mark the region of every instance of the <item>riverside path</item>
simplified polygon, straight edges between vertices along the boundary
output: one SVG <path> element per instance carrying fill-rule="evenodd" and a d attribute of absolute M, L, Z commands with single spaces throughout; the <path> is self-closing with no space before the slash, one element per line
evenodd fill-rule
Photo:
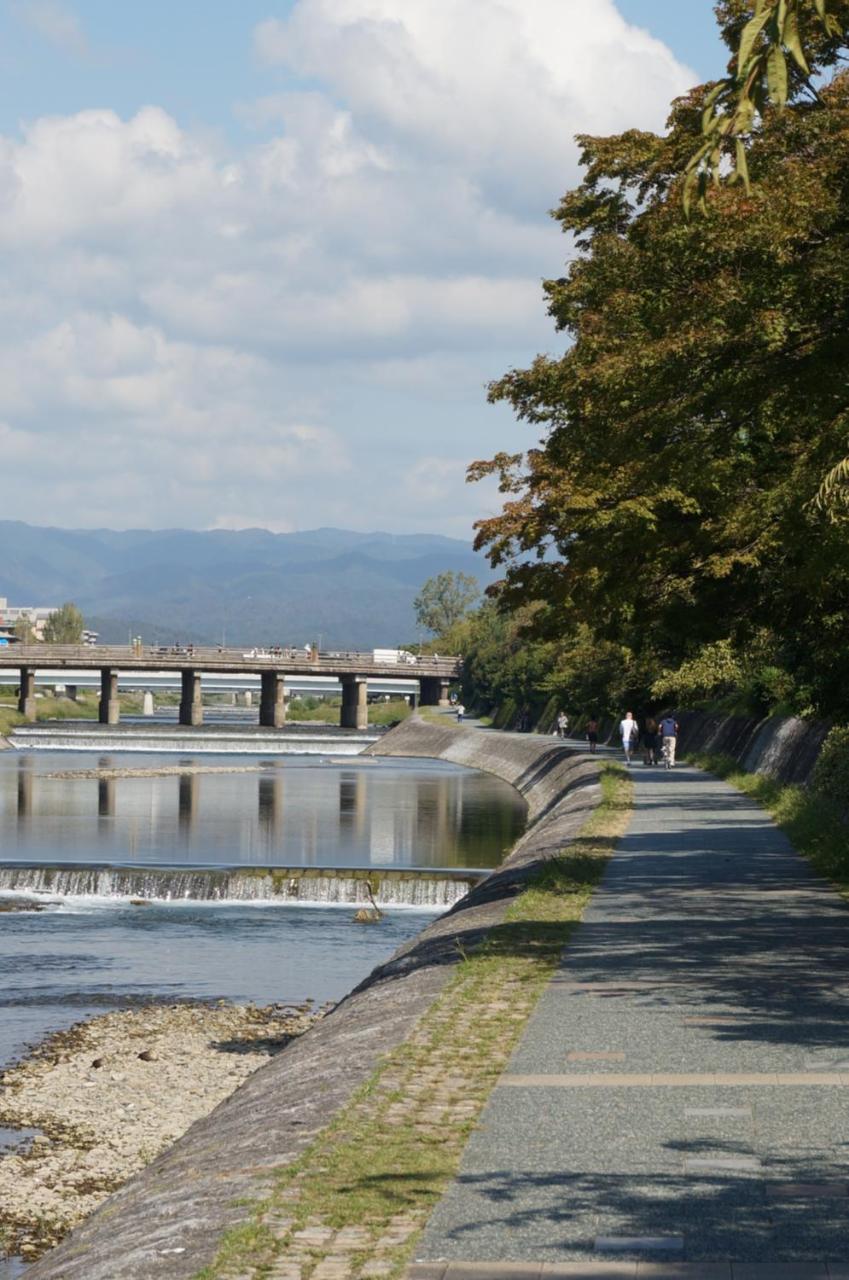
<path fill-rule="evenodd" d="M 849 912 L 842 899 L 813 873 L 763 811 L 725 784 L 691 767 L 666 772 L 637 766 L 634 819 L 481 1119 L 466 1149 L 459 1174 L 436 1207 L 408 1274 L 410 1280 L 563 1280 L 653 1277 L 729 1280 L 849 1280 Z"/>

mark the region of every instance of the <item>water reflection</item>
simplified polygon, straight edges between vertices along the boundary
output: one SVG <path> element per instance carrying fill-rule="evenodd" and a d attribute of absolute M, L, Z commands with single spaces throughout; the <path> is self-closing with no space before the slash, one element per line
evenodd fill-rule
<path fill-rule="evenodd" d="M 178 828 L 185 842 L 190 844 L 194 836 L 198 818 L 199 800 L 199 777 L 191 772 L 179 775 L 178 786 Z"/>
<path fill-rule="evenodd" d="M 33 775 L 29 760 L 25 758 L 20 760 L 17 775 L 17 816 L 19 824 L 25 824 L 32 812 L 33 788 Z"/>
<path fill-rule="evenodd" d="M 97 785 L 97 810 L 99 818 L 113 818 L 115 814 L 115 807 L 116 785 L 114 779 L 99 779 Z"/>
<path fill-rule="evenodd" d="M 93 770 L 90 756 L 41 753 L 0 757 L 0 839 L 4 860 L 250 864 L 341 866 L 381 865 L 385 866 L 482 867 L 496 865 L 522 829 L 526 808 L 514 791 L 495 777 L 432 762 L 365 761 L 357 763 L 287 757 L 253 762 L 229 772 L 221 759 L 180 759 L 181 772 L 155 773 L 164 767 L 160 756 L 100 756 Z"/>

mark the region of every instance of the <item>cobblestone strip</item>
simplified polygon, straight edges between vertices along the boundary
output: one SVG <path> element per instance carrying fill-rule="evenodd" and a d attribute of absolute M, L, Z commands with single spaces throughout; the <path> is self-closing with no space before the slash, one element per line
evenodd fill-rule
<path fill-rule="evenodd" d="M 414 1239 L 420 1232 L 443 1181 L 447 1180 L 495 1080 L 503 1069 L 545 981 L 538 958 L 530 957 L 492 963 L 483 993 L 474 961 L 468 976 L 453 985 L 399 1053 L 394 1055 L 368 1094 L 358 1100 L 341 1134 L 331 1134 L 319 1153 L 297 1172 L 263 1217 L 263 1223 L 277 1242 L 276 1258 L 251 1270 L 222 1274 L 222 1280 L 382 1280 L 402 1275 Z M 301 1205 L 328 1197 L 338 1154 L 347 1168 L 350 1143 L 360 1138 L 365 1143 L 364 1178 L 390 1176 L 387 1158 L 402 1145 L 409 1148 L 409 1169 L 400 1176 L 418 1178 L 420 1191 L 425 1185 L 429 1193 L 418 1204 L 387 1215 L 368 1214 L 359 1225 L 335 1226 L 336 1214 L 303 1212 Z M 369 1134 L 376 1135 L 372 1163 L 368 1158 Z M 354 1185 L 346 1192 L 356 1197 L 359 1189 Z M 339 1185 L 337 1195 L 347 1194 Z"/>

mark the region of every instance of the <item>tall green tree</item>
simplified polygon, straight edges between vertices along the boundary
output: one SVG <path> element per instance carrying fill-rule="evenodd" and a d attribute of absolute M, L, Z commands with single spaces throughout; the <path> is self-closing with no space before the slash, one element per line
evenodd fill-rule
<path fill-rule="evenodd" d="M 29 614 L 22 614 L 18 618 L 14 626 L 14 633 L 16 638 L 20 643 L 27 644 L 33 643 L 36 639 L 35 628 L 32 620 Z"/>
<path fill-rule="evenodd" d="M 610 138 L 581 138 L 585 180 L 561 202 L 555 216 L 578 250 L 564 275 L 545 284 L 550 314 L 569 345 L 560 359 L 540 355 L 530 368 L 513 370 L 490 388 L 491 399 L 507 401 L 538 438 L 530 450 L 473 464 L 470 479 L 496 474 L 506 499 L 502 513 L 479 523 L 477 543 L 504 572 L 498 598 L 508 610 L 537 603 L 530 630 L 544 638 L 589 632 L 599 643 L 629 648 L 637 670 L 667 674 L 724 641 L 739 655 L 766 642 L 774 665 L 793 674 L 795 706 L 822 712 L 849 711 L 849 539 L 844 519 L 827 519 L 816 503 L 825 476 L 842 463 L 849 435 L 849 74 L 838 71 L 817 88 L 817 100 L 786 111 L 767 111 L 749 142 L 750 193 L 743 185 L 711 187 L 704 217 L 687 222 L 681 215 L 681 196 L 701 133 L 705 91 L 700 88 L 675 104 L 665 137 L 634 131 Z M 724 21 L 741 20 L 752 7 L 730 0 L 719 8 Z"/>
<path fill-rule="evenodd" d="M 475 577 L 459 572 L 446 571 L 427 580 L 413 603 L 418 624 L 437 637 L 446 637 L 469 612 L 480 597 L 480 587 Z"/>
<path fill-rule="evenodd" d="M 83 616 L 75 604 L 71 602 L 67 602 L 48 616 L 44 629 L 44 642 L 66 644 L 80 644 L 83 638 L 84 624 Z"/>

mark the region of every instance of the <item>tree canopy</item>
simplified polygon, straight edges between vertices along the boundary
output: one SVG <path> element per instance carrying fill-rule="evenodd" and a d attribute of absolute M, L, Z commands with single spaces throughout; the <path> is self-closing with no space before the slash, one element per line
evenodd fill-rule
<path fill-rule="evenodd" d="M 753 0 L 721 0 L 716 9 L 723 35 L 733 54 L 725 78 L 705 87 L 702 120 L 702 138 L 688 164 L 684 192 L 685 209 L 689 209 L 694 189 L 698 188 L 702 207 L 709 179 L 721 181 L 723 161 L 729 157 L 731 181 L 741 181 L 750 189 L 746 141 L 772 109 L 782 110 L 789 103 L 803 101 L 822 103 L 816 81 L 825 71 L 842 62 L 846 47 L 848 7 L 846 0 Z"/>
<path fill-rule="evenodd" d="M 427 580 L 414 601 L 415 614 L 418 624 L 437 637 L 446 637 L 467 614 L 480 596 L 480 586 L 473 576 L 459 572 L 445 571 Z"/>
<path fill-rule="evenodd" d="M 19 616 L 14 625 L 14 633 L 16 638 L 20 643 L 29 644 L 34 642 L 36 638 L 35 627 L 32 619 L 29 614 L 24 613 Z"/>
<path fill-rule="evenodd" d="M 83 638 L 84 622 L 83 616 L 75 604 L 71 602 L 67 602 L 48 616 L 44 629 L 44 638 L 47 643 L 76 644 L 81 643 Z"/>
<path fill-rule="evenodd" d="M 760 100 L 762 114 L 748 136 L 747 170 L 752 184 L 708 186 L 703 218 L 683 218 L 680 200 L 702 135 L 707 86 L 674 103 L 665 136 L 632 130 L 612 138 L 581 137 L 584 181 L 565 196 L 554 214 L 576 249 L 565 275 L 544 284 L 550 315 L 569 345 L 561 357 L 539 356 L 528 369 L 513 369 L 489 389 L 492 401 L 508 401 L 539 438 L 529 450 L 472 464 L 470 479 L 496 474 L 506 499 L 501 513 L 478 524 L 477 544 L 504 573 L 495 591 L 502 609 L 532 609 L 526 629 L 542 642 L 616 647 L 647 698 L 675 688 L 675 672 L 702 671 L 714 654 L 723 671 L 772 672 L 765 683 L 796 710 L 826 713 L 849 710 L 849 526 L 841 508 L 822 509 L 823 485 L 838 485 L 849 438 L 849 76 L 839 61 L 849 28 L 849 3 L 832 0 L 826 6 L 830 27 L 806 43 L 808 66 L 834 69 L 806 93 L 800 66 L 785 111 Z M 716 10 L 732 49 L 755 11 L 745 0 L 724 0 Z M 757 13 L 773 10 L 821 19 L 819 0 L 787 5 L 758 0 Z"/>

